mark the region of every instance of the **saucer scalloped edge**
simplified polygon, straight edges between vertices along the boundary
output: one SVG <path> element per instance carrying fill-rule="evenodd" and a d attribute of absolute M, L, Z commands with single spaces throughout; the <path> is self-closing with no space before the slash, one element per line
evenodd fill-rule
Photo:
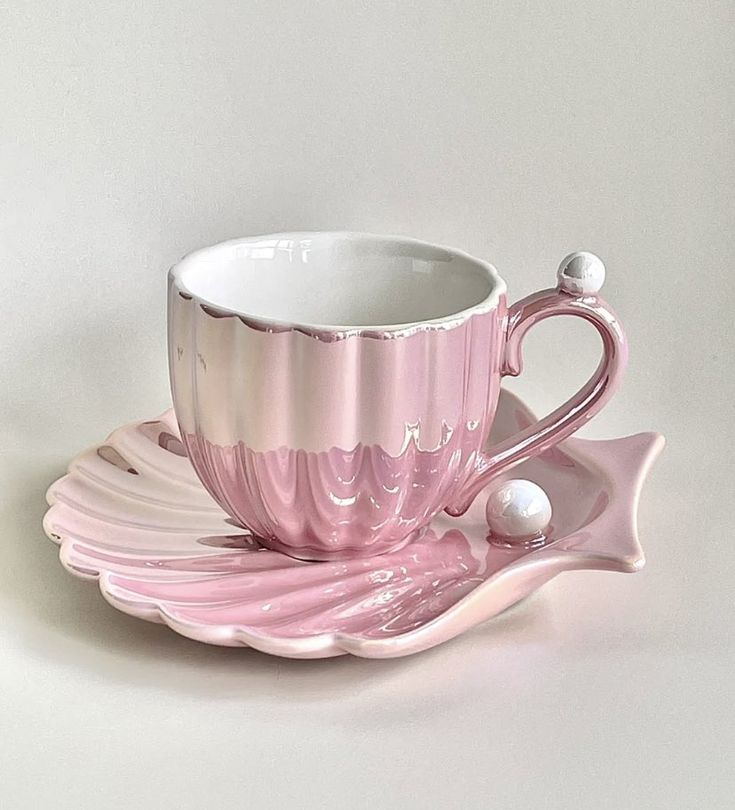
<path fill-rule="evenodd" d="M 530 478 L 546 490 L 554 511 L 546 545 L 535 549 L 501 548 L 488 542 L 483 492 L 463 517 L 437 516 L 422 537 L 394 553 L 365 559 L 330 562 L 303 562 L 260 547 L 249 533 L 232 522 L 200 484 L 182 446 L 172 410 L 155 419 L 125 425 L 71 462 L 68 473 L 49 488 L 44 530 L 60 547 L 61 564 L 78 578 L 97 580 L 103 597 L 116 608 L 135 617 L 164 624 L 184 636 L 210 644 L 252 647 L 271 654 L 299 658 L 320 658 L 348 653 L 369 658 L 398 657 L 431 648 L 497 615 L 563 571 L 577 570 L 638 571 L 645 563 L 636 528 L 637 504 L 645 476 L 665 443 L 661 435 L 649 432 L 607 441 L 572 439 L 513 470 L 513 477 Z M 512 394 L 503 391 L 489 445 L 535 420 L 528 408 Z"/>

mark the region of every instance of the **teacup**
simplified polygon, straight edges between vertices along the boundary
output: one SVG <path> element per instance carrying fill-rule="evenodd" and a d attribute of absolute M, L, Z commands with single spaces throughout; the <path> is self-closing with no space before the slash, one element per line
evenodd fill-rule
<path fill-rule="evenodd" d="M 593 254 L 574 253 L 561 264 L 558 287 L 535 294 L 508 308 L 505 284 L 492 265 L 460 251 L 407 238 L 351 233 L 304 232 L 238 239 L 193 252 L 172 268 L 169 275 L 169 360 L 174 407 L 187 453 L 203 485 L 231 518 L 254 533 L 263 545 L 301 559 L 329 560 L 389 553 L 418 535 L 441 510 L 461 515 L 492 477 L 562 441 L 601 408 L 612 394 L 627 360 L 626 341 L 616 317 L 598 295 L 605 269 Z M 520 373 L 520 343 L 529 326 L 555 314 L 577 315 L 593 323 L 603 338 L 604 357 L 592 379 L 567 403 L 497 448 L 483 449 L 497 406 L 501 376 Z"/>

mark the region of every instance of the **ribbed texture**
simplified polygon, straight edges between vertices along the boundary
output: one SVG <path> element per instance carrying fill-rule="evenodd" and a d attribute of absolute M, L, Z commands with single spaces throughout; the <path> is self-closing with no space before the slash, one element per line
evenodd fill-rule
<path fill-rule="evenodd" d="M 354 451 L 331 450 L 321 453 L 284 449 L 263 453 L 253 452 L 240 443 L 234 447 L 220 447 L 192 434 L 184 436 L 184 442 L 206 488 L 224 510 L 268 545 L 306 559 L 319 559 L 373 555 L 391 550 L 428 523 L 445 505 L 459 484 L 467 478 L 474 464 L 474 441 L 469 441 L 466 433 L 458 432 L 436 451 L 419 451 L 412 439 L 401 456 L 394 457 L 375 447 L 358 446 Z"/>
<path fill-rule="evenodd" d="M 552 549 L 516 553 L 487 544 L 483 508 L 479 500 L 463 518 L 438 517 L 421 539 L 392 554 L 342 562 L 305 563 L 260 547 L 246 531 L 236 528 L 203 489 L 180 445 L 172 412 L 156 420 L 122 427 L 100 446 L 83 453 L 71 463 L 68 474 L 51 486 L 44 529 L 59 545 L 64 567 L 81 577 L 96 579 L 109 602 L 129 614 L 166 624 L 186 636 L 219 645 L 249 645 L 270 653 L 298 657 L 319 657 L 351 652 L 367 657 L 396 657 L 434 646 L 499 612 L 562 570 L 589 568 L 627 571 L 639 569 L 643 556 L 635 534 L 635 510 L 645 472 L 664 441 L 651 433 L 608 442 L 573 441 L 521 468 L 550 494 L 554 510 Z M 493 440 L 500 441 L 533 418 L 511 395 L 503 394 Z"/>
<path fill-rule="evenodd" d="M 218 317 L 195 301 L 183 299 L 173 287 L 169 299 L 170 371 L 176 411 L 183 433 L 198 433 L 214 445 L 233 446 L 240 442 L 257 453 L 285 448 L 315 452 L 375 445 L 395 457 L 404 451 L 409 433 L 420 450 L 438 450 L 446 440 L 447 429 L 456 431 L 471 423 L 488 428 L 497 399 L 503 342 L 500 334 L 505 307 L 466 319 L 450 328 L 421 331 L 401 338 L 351 336 L 338 341 L 324 341 L 295 330 L 271 332 L 251 328 L 235 316 Z"/>
<path fill-rule="evenodd" d="M 500 335 L 505 303 L 502 297 L 497 309 L 439 328 L 420 330 L 404 337 L 352 336 L 330 341 L 295 330 L 266 331 L 180 295 L 172 284 L 169 301 L 171 381 L 176 412 L 189 456 L 208 492 L 234 518 L 273 547 L 309 560 L 380 553 L 394 548 L 423 527 L 446 506 L 471 473 L 494 416 L 499 388 L 499 372 L 503 343 Z"/>

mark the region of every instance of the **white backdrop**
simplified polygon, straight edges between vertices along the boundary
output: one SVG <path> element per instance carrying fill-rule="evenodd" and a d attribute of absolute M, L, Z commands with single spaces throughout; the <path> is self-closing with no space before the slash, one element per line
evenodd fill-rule
<path fill-rule="evenodd" d="M 725 807 L 734 785 L 725 755 L 732 746 L 732 475 L 734 178 L 733 5 L 729 2 L 334 2 L 9 2 L 0 3 L 0 346 L 0 470 L 3 558 L 0 567 L 0 804 L 5 808 L 374 807 Z M 248 651 L 210 649 L 116 613 L 91 586 L 65 575 L 40 529 L 44 490 L 74 454 L 127 420 L 154 415 L 169 404 L 165 359 L 165 269 L 185 251 L 229 237 L 282 230 L 342 228 L 406 234 L 459 247 L 496 263 L 516 298 L 553 283 L 557 263 L 571 249 L 593 249 L 608 263 L 606 294 L 626 326 L 632 346 L 631 366 L 620 394 L 584 433 L 604 437 L 658 428 L 670 441 L 643 494 L 639 523 L 649 566 L 638 576 L 580 573 L 561 577 L 514 611 L 452 643 L 407 661 L 289 662 Z M 583 325 L 556 321 L 536 328 L 527 341 L 526 372 L 516 387 L 538 411 L 548 410 L 575 389 L 596 364 L 598 345 Z"/>

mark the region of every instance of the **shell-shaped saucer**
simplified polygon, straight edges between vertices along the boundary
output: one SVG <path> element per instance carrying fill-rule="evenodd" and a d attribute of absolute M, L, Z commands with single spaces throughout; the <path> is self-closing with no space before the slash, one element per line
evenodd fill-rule
<path fill-rule="evenodd" d="M 483 493 L 463 517 L 437 516 L 424 536 L 395 552 L 371 558 L 336 562 L 303 562 L 260 547 L 246 531 L 233 524 L 202 487 L 182 448 L 174 414 L 169 410 L 157 419 L 129 424 L 115 430 L 106 441 L 73 459 L 68 474 L 51 486 L 44 530 L 59 545 L 61 562 L 73 575 L 98 581 L 102 594 L 115 608 L 139 618 L 164 623 L 182 635 L 211 644 L 253 647 L 271 654 L 300 658 L 328 657 L 347 653 L 370 658 L 398 657 L 433 647 L 500 613 L 562 571 L 588 569 L 636 572 L 645 562 L 636 531 L 637 503 L 645 475 L 664 444 L 662 436 L 651 432 L 609 441 L 569 440 L 553 450 L 512 470 L 512 476 L 532 479 L 548 493 L 554 514 L 543 548 L 503 548 L 488 542 Z M 502 393 L 490 443 L 497 442 L 535 419 L 526 406 L 512 394 Z"/>

